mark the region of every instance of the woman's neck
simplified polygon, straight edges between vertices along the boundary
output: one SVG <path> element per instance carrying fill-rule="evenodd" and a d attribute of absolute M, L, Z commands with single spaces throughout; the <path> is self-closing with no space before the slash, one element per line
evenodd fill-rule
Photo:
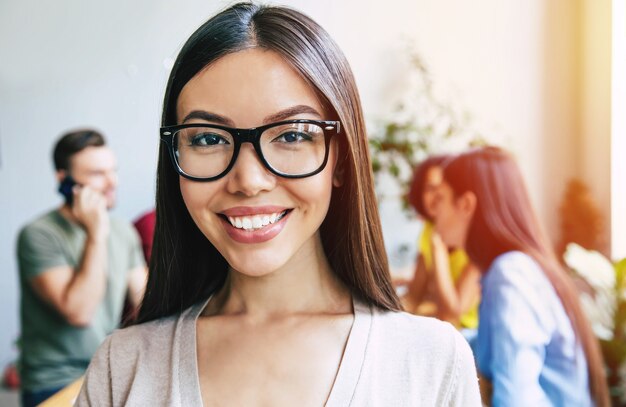
<path fill-rule="evenodd" d="M 203 314 L 208 315 L 245 315 L 249 318 L 258 321 L 295 315 L 344 313 L 351 312 L 352 302 L 349 290 L 336 276 L 332 270 L 319 240 L 315 239 L 314 244 L 304 247 L 281 268 L 263 276 L 250 276 L 231 269 L 223 288 L 216 294 Z"/>

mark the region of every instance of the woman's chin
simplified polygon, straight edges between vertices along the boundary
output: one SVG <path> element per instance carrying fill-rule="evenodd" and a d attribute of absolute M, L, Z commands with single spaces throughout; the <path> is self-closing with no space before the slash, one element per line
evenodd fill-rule
<path fill-rule="evenodd" d="M 229 263 L 231 269 L 235 272 L 242 275 L 250 277 L 264 277 L 272 274 L 283 266 L 284 266 L 285 262 L 279 261 L 275 258 L 273 259 L 243 259 L 239 258 Z"/>

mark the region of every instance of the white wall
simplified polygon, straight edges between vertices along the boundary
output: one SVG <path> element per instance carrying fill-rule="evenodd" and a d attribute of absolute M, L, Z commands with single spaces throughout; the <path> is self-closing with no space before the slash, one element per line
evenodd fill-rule
<path fill-rule="evenodd" d="M 581 19 L 581 86 L 580 113 L 581 137 L 581 158 L 577 173 L 587 184 L 603 215 L 606 226 L 605 238 L 610 248 L 611 230 L 611 70 L 611 0 L 582 0 Z M 623 105 L 619 114 L 623 115 Z M 621 107 L 616 105 L 616 110 Z"/>
<path fill-rule="evenodd" d="M 151 205 L 154 191 L 154 171 L 161 98 L 167 74 L 166 66 L 186 37 L 224 2 L 158 0 L 91 2 L 64 0 L 49 3 L 30 0 L 6 0 L 0 3 L 0 185 L 3 191 L 0 197 L 0 321 L 0 367 L 16 355 L 11 344 L 18 335 L 18 288 L 15 258 L 15 235 L 21 225 L 58 203 L 49 152 L 56 137 L 68 128 L 80 125 L 95 125 L 107 135 L 119 158 L 121 182 L 117 215 L 131 219 Z M 564 181 L 574 172 L 571 122 L 572 106 L 571 33 L 575 17 L 568 0 L 550 1 L 532 0 L 525 2 L 429 0 L 365 1 L 285 1 L 309 14 L 327 28 L 344 50 L 353 67 L 368 118 L 381 117 L 401 94 L 406 70 L 406 39 L 413 40 L 433 73 L 439 94 L 473 114 L 477 126 L 491 139 L 510 147 L 519 158 L 535 203 L 554 236 L 556 207 Z M 393 253 L 401 244 L 415 245 L 417 223 L 407 223 L 394 205 L 382 208 L 387 248 Z"/>

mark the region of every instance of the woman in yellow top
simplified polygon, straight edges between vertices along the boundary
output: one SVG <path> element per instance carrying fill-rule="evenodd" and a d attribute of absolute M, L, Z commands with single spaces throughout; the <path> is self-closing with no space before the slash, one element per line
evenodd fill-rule
<path fill-rule="evenodd" d="M 409 282 L 407 294 L 402 298 L 403 304 L 407 311 L 417 314 L 435 316 L 440 319 L 450 322 L 461 329 L 475 330 L 478 325 L 478 305 L 480 301 L 480 272 L 470 261 L 464 250 L 447 247 L 434 229 L 433 225 L 437 210 L 438 188 L 442 180 L 442 166 L 451 156 L 442 155 L 429 157 L 417 166 L 409 193 L 409 202 L 425 222 L 419 241 L 419 251 L 416 269 L 413 279 Z"/>

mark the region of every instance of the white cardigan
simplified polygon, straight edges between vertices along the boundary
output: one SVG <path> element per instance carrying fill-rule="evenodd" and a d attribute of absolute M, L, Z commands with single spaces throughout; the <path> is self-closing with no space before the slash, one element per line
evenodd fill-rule
<path fill-rule="evenodd" d="M 464 338 L 449 324 L 431 318 L 419 317 L 401 312 L 384 312 L 355 299 L 354 304 L 355 317 L 340 366 L 326 406 L 332 407 L 359 406 L 481 406 L 477 376 L 472 353 Z M 196 319 L 206 305 L 206 301 L 189 308 L 181 314 L 116 331 L 106 339 L 92 359 L 76 406 L 203 406 L 197 371 L 196 342 Z"/>

